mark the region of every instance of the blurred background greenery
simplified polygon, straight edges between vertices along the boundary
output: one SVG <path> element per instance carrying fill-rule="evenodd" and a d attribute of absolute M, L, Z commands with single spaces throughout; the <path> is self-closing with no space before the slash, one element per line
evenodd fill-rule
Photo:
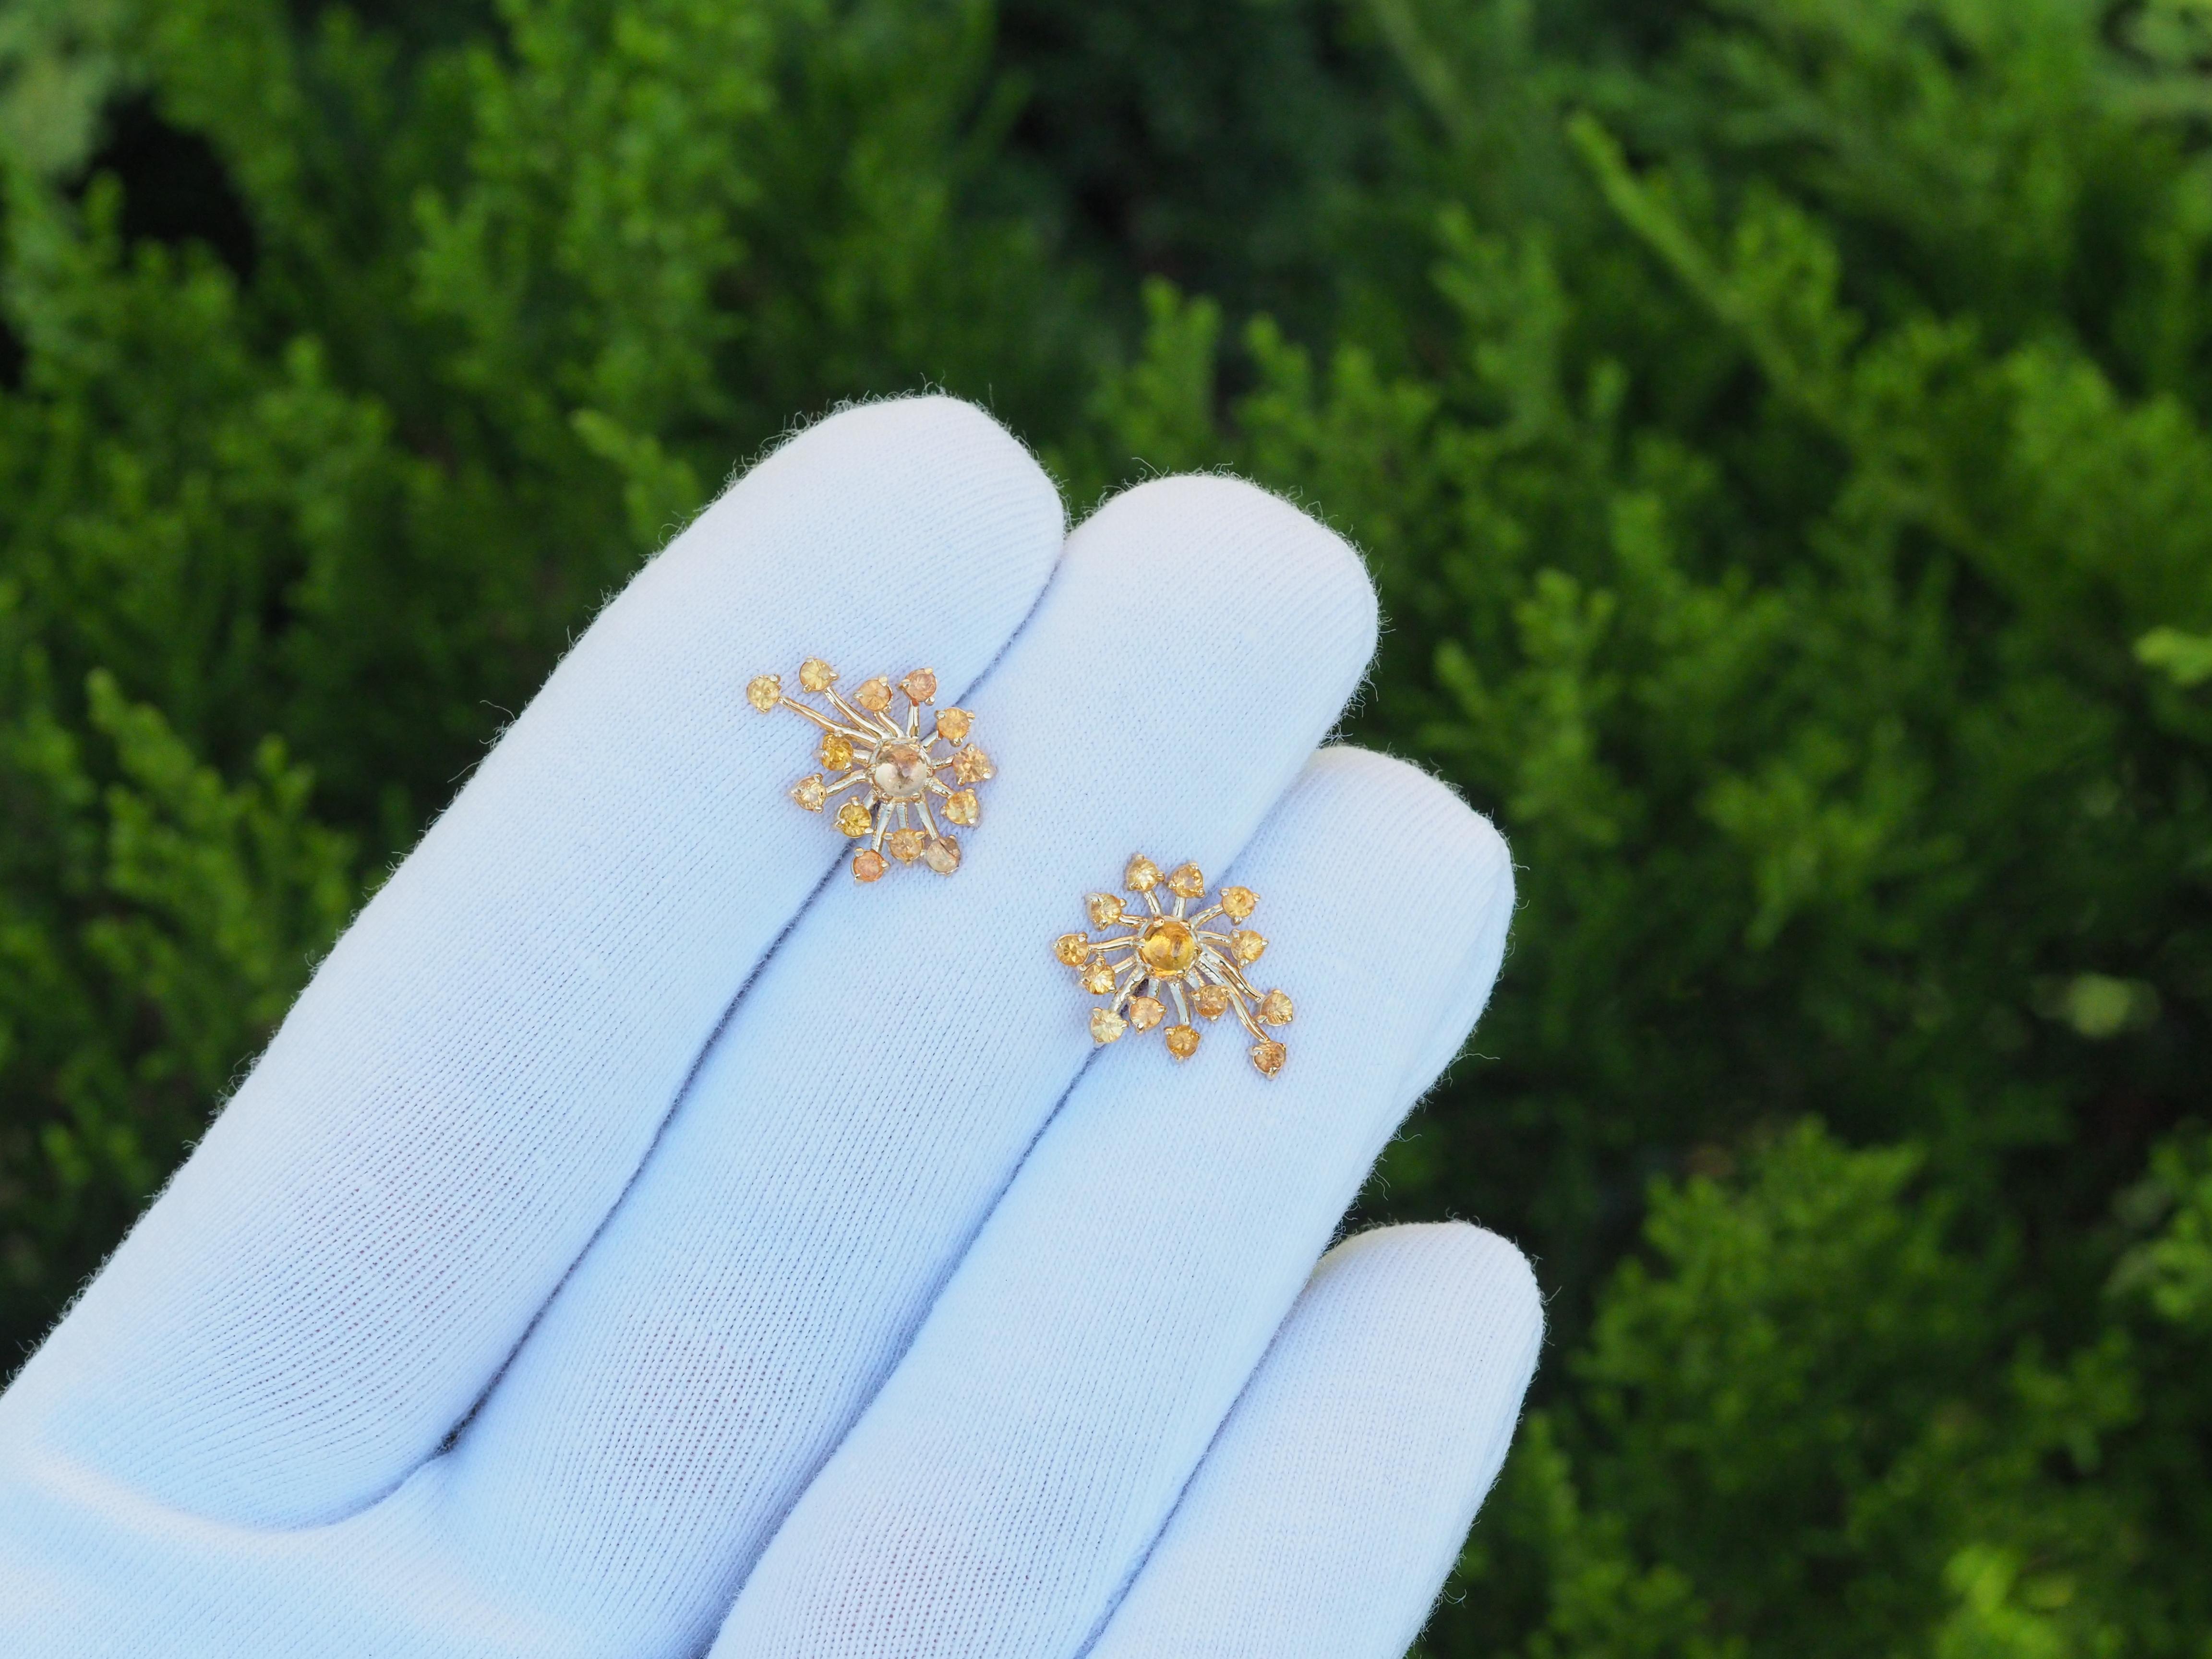
<path fill-rule="evenodd" d="M 1079 509 L 1148 469 L 1231 466 L 1326 514 L 1369 554 L 1391 625 L 1352 733 L 1443 771 L 1513 840 L 1525 903 L 1479 1043 L 1389 1152 L 1363 1218 L 1474 1217 L 1523 1243 L 1552 1296 L 1553 1339 L 1522 1438 L 1423 1645 L 1443 1656 L 2212 1655 L 2212 3 L 2195 0 L 5 0 L 0 22 L 0 1340 L 13 1365 L 179 1158 L 336 932 L 607 593 L 787 422 L 848 397 L 937 384 L 987 403 L 1046 455 Z"/>

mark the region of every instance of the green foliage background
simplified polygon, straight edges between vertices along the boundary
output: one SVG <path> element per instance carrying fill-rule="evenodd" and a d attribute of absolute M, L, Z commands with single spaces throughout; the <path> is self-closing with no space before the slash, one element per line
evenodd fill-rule
<path fill-rule="evenodd" d="M 787 421 L 847 397 L 935 383 L 988 403 L 1044 453 L 1080 504 L 1148 470 L 1228 465 L 1303 500 L 1368 551 L 1392 625 L 1355 734 L 1435 766 L 1502 823 L 1522 863 L 1524 914 L 1480 1042 L 1392 1148 L 1362 1205 L 1368 1218 L 1469 1215 L 1523 1242 L 1552 1294 L 1553 1337 L 1530 1419 L 1423 1647 L 1443 1656 L 2212 1655 L 2212 6 L 2204 0 L 532 0 L 339 7 L 262 0 L 5 0 L 0 53 L 0 1342 L 27 1349 L 183 1153 L 330 940 L 607 592 Z"/>

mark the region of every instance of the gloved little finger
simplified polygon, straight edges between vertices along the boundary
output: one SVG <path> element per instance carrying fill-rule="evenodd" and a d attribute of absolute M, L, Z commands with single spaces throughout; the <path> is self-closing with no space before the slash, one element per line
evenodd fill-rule
<path fill-rule="evenodd" d="M 1474 1227 L 1451 1224 L 1382 1229 L 1352 1238 L 1325 1256 L 1086 1659 L 1400 1659 L 1416 1638 L 1504 1458 L 1542 1338 L 1541 1305 L 1526 1261 L 1505 1241 Z"/>

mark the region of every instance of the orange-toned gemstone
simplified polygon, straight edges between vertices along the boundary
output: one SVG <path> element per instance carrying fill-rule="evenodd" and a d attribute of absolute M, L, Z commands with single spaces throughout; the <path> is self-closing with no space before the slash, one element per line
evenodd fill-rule
<path fill-rule="evenodd" d="M 892 699 L 892 692 L 888 678 L 876 677 L 863 683 L 853 694 L 853 701 L 865 709 L 879 714 L 890 707 Z"/>
<path fill-rule="evenodd" d="M 1194 1006 L 1200 1014 L 1210 1020 L 1217 1020 L 1227 1012 L 1231 1005 L 1231 994 L 1226 988 L 1217 985 L 1207 985 L 1198 989 L 1193 998 Z"/>
<path fill-rule="evenodd" d="M 860 802 L 848 800 L 839 810 L 835 821 L 840 831 L 851 838 L 869 836 L 873 827 L 872 817 L 867 808 Z"/>
<path fill-rule="evenodd" d="M 1059 959 L 1069 966 L 1080 967 L 1086 962 L 1091 952 L 1091 945 L 1084 933 L 1070 933 L 1060 936 L 1054 940 L 1054 950 Z"/>
<path fill-rule="evenodd" d="M 972 729 L 973 717 L 969 712 L 956 708 L 947 708 L 939 711 L 936 716 L 935 729 L 938 735 L 956 746 L 964 741 Z"/>
<path fill-rule="evenodd" d="M 1103 960 L 1097 960 L 1082 971 L 1081 982 L 1085 989 L 1094 994 L 1103 995 L 1110 994 L 1115 988 L 1115 975 L 1113 967 Z"/>
<path fill-rule="evenodd" d="M 848 739 L 836 734 L 827 734 L 823 740 L 819 755 L 821 763 L 827 771 L 834 774 L 842 773 L 851 767 L 854 756 L 853 746 Z"/>
<path fill-rule="evenodd" d="M 1258 902 L 1258 896 L 1247 887 L 1233 885 L 1222 890 L 1219 897 L 1223 909 L 1233 921 L 1242 921 L 1251 915 Z"/>
<path fill-rule="evenodd" d="M 952 768 L 955 780 L 961 784 L 969 786 L 991 780 L 995 775 L 995 767 L 985 751 L 972 745 L 959 750 L 953 758 Z"/>
<path fill-rule="evenodd" d="M 855 880 L 860 883 L 872 883 L 880 878 L 888 867 L 886 861 L 880 854 L 871 849 L 861 851 L 852 861 L 852 872 Z"/>
<path fill-rule="evenodd" d="M 884 843 L 884 849 L 902 863 L 910 864 L 921 855 L 926 840 L 922 831 L 911 828 L 902 828 L 889 833 Z"/>
<path fill-rule="evenodd" d="M 1095 893 L 1087 897 L 1086 905 L 1092 924 L 1103 928 L 1115 925 L 1123 920 L 1124 913 L 1121 902 L 1117 896 L 1107 893 Z"/>
<path fill-rule="evenodd" d="M 933 670 L 921 667 L 910 672 L 900 681 L 900 688 L 914 703 L 928 703 L 933 702 L 938 689 L 937 678 Z"/>
<path fill-rule="evenodd" d="M 961 848 L 957 840 L 948 836 L 936 836 L 927 840 L 922 850 L 922 860 L 928 867 L 937 873 L 948 876 L 957 872 L 961 863 Z"/>
<path fill-rule="evenodd" d="M 1176 975 L 1188 969 L 1197 960 L 1200 945 L 1196 933 L 1187 922 L 1170 917 L 1152 921 L 1145 926 L 1139 938 L 1138 954 L 1146 969 L 1161 975 Z"/>
<path fill-rule="evenodd" d="M 1204 878 L 1195 864 L 1185 863 L 1174 870 L 1165 878 L 1170 891 L 1180 897 L 1191 900 L 1201 896 L 1205 890 Z"/>
<path fill-rule="evenodd" d="M 811 775 L 793 787 L 789 793 L 792 799 L 807 811 L 816 812 L 823 811 L 827 796 L 825 781 L 818 775 Z"/>
<path fill-rule="evenodd" d="M 799 672 L 801 684 L 808 692 L 819 694 L 826 691 L 838 678 L 837 672 L 823 660 L 817 658 L 811 658 L 803 662 Z"/>
<path fill-rule="evenodd" d="M 1139 1031 L 1148 1030 L 1159 1024 L 1164 1015 L 1164 1006 L 1157 1000 L 1145 995 L 1132 1000 L 1127 1006 L 1127 1016 L 1130 1023 Z"/>
<path fill-rule="evenodd" d="M 1102 1045 L 1118 1040 L 1127 1028 L 1126 1020 L 1108 1008 L 1094 1008 L 1091 1015 L 1090 1030 L 1096 1043 Z"/>
<path fill-rule="evenodd" d="M 1140 893 L 1151 890 L 1159 884 L 1162 877 L 1158 868 L 1151 860 L 1140 854 L 1132 858 L 1125 871 L 1124 885 L 1130 890 Z"/>
<path fill-rule="evenodd" d="M 1259 1018 L 1265 1024 L 1279 1026 L 1291 1023 L 1294 1012 L 1291 999 L 1283 991 L 1279 988 L 1269 991 L 1261 1001 L 1258 1009 Z"/>
<path fill-rule="evenodd" d="M 1231 951 L 1240 963 L 1249 965 L 1259 959 L 1267 948 L 1267 940 L 1257 932 L 1243 929 L 1232 931 L 1231 938 Z"/>
<path fill-rule="evenodd" d="M 1279 1042 L 1263 1040 L 1253 1044 L 1249 1051 L 1252 1063 L 1263 1076 L 1272 1079 L 1280 1072 L 1286 1060 L 1286 1048 Z"/>
<path fill-rule="evenodd" d="M 781 695 L 780 677 L 773 674 L 763 674 L 752 678 L 747 684 L 746 694 L 749 701 L 757 710 L 764 714 L 773 711 L 779 704 Z"/>
<path fill-rule="evenodd" d="M 972 827 L 978 823 L 980 817 L 980 799 L 973 788 L 964 788 L 952 793 L 946 798 L 942 810 L 948 821 L 958 825 Z"/>
<path fill-rule="evenodd" d="M 1187 1060 L 1195 1054 L 1200 1044 L 1200 1035 L 1195 1028 L 1186 1024 L 1170 1028 L 1164 1034 L 1165 1044 L 1172 1056 L 1179 1061 Z"/>

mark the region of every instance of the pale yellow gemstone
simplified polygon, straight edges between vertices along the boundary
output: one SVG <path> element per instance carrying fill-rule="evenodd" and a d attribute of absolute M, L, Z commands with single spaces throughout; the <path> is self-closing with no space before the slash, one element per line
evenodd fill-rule
<path fill-rule="evenodd" d="M 1164 1006 L 1157 1000 L 1145 995 L 1132 1000 L 1127 1006 L 1129 1022 L 1139 1031 L 1148 1030 L 1159 1024 L 1164 1015 Z"/>
<path fill-rule="evenodd" d="M 1198 989 L 1193 998 L 1194 1006 L 1201 1016 L 1210 1020 L 1217 1020 L 1228 1012 L 1231 1005 L 1231 993 L 1226 988 L 1217 985 L 1207 985 Z"/>
<path fill-rule="evenodd" d="M 1170 872 L 1165 878 L 1170 891 L 1181 898 L 1195 899 L 1202 896 L 1205 890 L 1204 878 L 1195 864 L 1185 863 Z"/>
<path fill-rule="evenodd" d="M 801 684 L 809 692 L 819 694 L 826 691 L 838 678 L 837 673 L 828 663 L 817 658 L 811 658 L 803 662 L 799 672 Z"/>
<path fill-rule="evenodd" d="M 902 679 L 900 686 L 910 701 L 918 704 L 933 702 L 938 689 L 938 683 L 933 669 L 921 668 L 911 672 Z"/>
<path fill-rule="evenodd" d="M 830 773 L 841 774 L 850 768 L 854 757 L 854 751 L 848 739 L 836 734 L 827 734 L 823 740 L 819 755 L 821 763 Z"/>
<path fill-rule="evenodd" d="M 1081 972 L 1081 982 L 1085 989 L 1093 994 L 1104 995 L 1110 994 L 1115 988 L 1115 976 L 1113 966 L 1099 959 Z"/>
<path fill-rule="evenodd" d="M 1294 1012 L 1291 999 L 1280 988 L 1269 991 L 1261 1001 L 1258 1009 L 1259 1018 L 1265 1024 L 1279 1026 L 1292 1023 Z"/>
<path fill-rule="evenodd" d="M 1233 921 L 1241 921 L 1249 916 L 1256 907 L 1258 897 L 1250 889 L 1241 886 L 1233 885 L 1222 890 L 1219 898 L 1223 909 Z"/>
<path fill-rule="evenodd" d="M 1231 951 L 1240 963 L 1249 965 L 1259 959 L 1267 948 L 1267 939 L 1255 931 L 1238 929 L 1232 932 L 1231 938 Z"/>
<path fill-rule="evenodd" d="M 942 810 L 947 820 L 957 825 L 972 827 L 978 823 L 980 817 L 980 799 L 973 788 L 964 788 L 952 793 L 946 798 Z"/>
<path fill-rule="evenodd" d="M 1162 877 L 1158 868 L 1151 860 L 1140 854 L 1132 858 L 1125 871 L 1124 886 L 1130 890 L 1140 893 L 1151 890 L 1159 884 Z"/>
<path fill-rule="evenodd" d="M 881 854 L 872 849 L 867 849 L 856 855 L 852 863 L 852 872 L 856 881 L 865 884 L 875 882 L 886 872 L 887 863 Z"/>
<path fill-rule="evenodd" d="M 807 811 L 816 812 L 823 811 L 828 795 L 824 780 L 819 776 L 810 776 L 798 782 L 789 792 L 792 799 Z"/>
<path fill-rule="evenodd" d="M 959 843 L 950 836 L 930 837 L 922 849 L 922 860 L 930 869 L 941 875 L 948 876 L 956 872 L 959 867 L 962 855 Z"/>
<path fill-rule="evenodd" d="M 1270 1040 L 1263 1040 L 1252 1045 L 1249 1052 L 1253 1064 L 1263 1076 L 1272 1079 L 1280 1072 L 1286 1060 L 1286 1050 L 1282 1043 Z"/>
<path fill-rule="evenodd" d="M 1091 952 L 1091 945 L 1084 933 L 1070 933 L 1060 936 L 1054 940 L 1054 949 L 1060 960 L 1069 966 L 1080 967 L 1086 962 Z"/>
<path fill-rule="evenodd" d="M 862 708 L 878 714 L 888 708 L 892 700 L 891 688 L 888 678 L 878 677 L 864 682 L 853 694 L 853 701 Z"/>
<path fill-rule="evenodd" d="M 888 743 L 877 751 L 868 775 L 878 793 L 889 799 L 911 801 L 923 796 L 934 774 L 927 758 L 917 746 L 906 743 Z"/>
<path fill-rule="evenodd" d="M 1176 918 L 1162 918 L 1146 924 L 1139 937 L 1137 953 L 1147 969 L 1162 975 L 1176 975 L 1188 969 L 1197 960 L 1200 945 L 1196 933 L 1188 923 Z"/>
<path fill-rule="evenodd" d="M 1172 1056 L 1179 1061 L 1189 1059 L 1199 1048 L 1200 1034 L 1194 1027 L 1185 1024 L 1169 1029 L 1164 1034 L 1165 1044 Z"/>
<path fill-rule="evenodd" d="M 764 714 L 773 711 L 779 704 L 781 695 L 780 677 L 773 674 L 763 674 L 752 678 L 747 684 L 746 694 L 749 701 L 757 710 Z"/>
<path fill-rule="evenodd" d="M 972 745 L 959 750 L 953 759 L 952 767 L 955 780 L 962 785 L 969 786 L 991 780 L 995 775 L 995 767 L 985 751 Z"/>
<path fill-rule="evenodd" d="M 955 708 L 947 708 L 938 712 L 935 722 L 936 733 L 956 746 L 964 741 L 972 728 L 973 716 L 969 712 Z"/>
<path fill-rule="evenodd" d="M 873 826 L 871 814 L 864 805 L 857 801 L 847 801 L 839 810 L 835 821 L 840 831 L 850 837 L 866 836 L 871 833 Z"/>
<path fill-rule="evenodd" d="M 927 839 L 920 830 L 903 828 L 893 831 L 886 836 L 884 844 L 884 849 L 902 863 L 910 864 L 921 855 Z"/>
<path fill-rule="evenodd" d="M 1092 925 L 1103 928 L 1114 926 L 1123 919 L 1124 913 L 1121 902 L 1117 896 L 1107 893 L 1097 893 L 1090 896 L 1085 902 Z"/>
<path fill-rule="evenodd" d="M 1108 1008 L 1094 1008 L 1091 1015 L 1090 1030 L 1096 1043 L 1102 1045 L 1118 1040 L 1127 1029 L 1125 1020 Z"/>

